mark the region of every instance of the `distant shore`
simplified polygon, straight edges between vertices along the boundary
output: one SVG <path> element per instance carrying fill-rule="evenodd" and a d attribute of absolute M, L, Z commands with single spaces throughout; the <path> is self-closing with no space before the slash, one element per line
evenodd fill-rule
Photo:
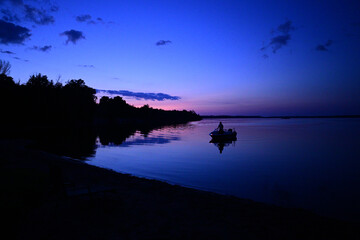
<path fill-rule="evenodd" d="M 201 191 L 168 184 L 158 181 L 139 178 L 92 166 L 79 161 L 28 148 L 29 141 L 21 140 L 0 140 L 0 147 L 2 198 L 2 206 L 7 225 L 5 227 L 15 239 L 164 239 L 356 239 L 360 236 L 359 225 L 319 216 L 301 209 L 289 209 L 224 195 Z"/>
<path fill-rule="evenodd" d="M 300 118 L 360 118 L 360 115 L 337 115 L 319 116 L 255 116 L 244 116 L 238 115 L 234 116 L 230 115 L 201 115 L 201 117 L 206 119 L 207 118 L 279 118 L 283 119 Z"/>

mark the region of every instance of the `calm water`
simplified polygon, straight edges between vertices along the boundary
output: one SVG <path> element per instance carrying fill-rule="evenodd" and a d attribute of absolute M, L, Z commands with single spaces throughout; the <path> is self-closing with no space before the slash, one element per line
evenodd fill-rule
<path fill-rule="evenodd" d="M 119 145 L 112 144 L 104 146 L 97 139 L 97 148 L 94 157 L 89 158 L 89 163 L 94 165 L 112 169 L 116 171 L 200 189 L 233 195 L 243 198 L 289 207 L 300 207 L 312 210 L 320 214 L 345 219 L 360 221 L 360 119 L 208 119 L 196 122 L 176 127 L 166 127 L 152 131 L 145 135 L 137 132 Z M 238 133 L 237 141 L 222 145 L 210 143 L 211 138 L 208 134 L 218 125 L 219 121 L 223 122 L 225 128 L 235 128 Z"/>

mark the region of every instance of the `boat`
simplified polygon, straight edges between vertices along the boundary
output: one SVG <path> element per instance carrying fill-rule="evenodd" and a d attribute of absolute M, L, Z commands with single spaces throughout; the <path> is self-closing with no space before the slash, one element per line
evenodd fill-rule
<path fill-rule="evenodd" d="M 209 134 L 212 138 L 215 141 L 232 140 L 236 140 L 237 132 L 235 130 L 231 129 L 225 129 L 222 131 L 218 131 L 220 130 L 216 129 Z"/>

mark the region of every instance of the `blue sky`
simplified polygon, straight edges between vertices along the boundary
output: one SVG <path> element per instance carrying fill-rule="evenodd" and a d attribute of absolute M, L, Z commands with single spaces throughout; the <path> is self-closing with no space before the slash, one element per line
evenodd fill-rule
<path fill-rule="evenodd" d="M 9 61 L 12 65 L 11 76 L 17 81 L 26 82 L 31 74 L 38 73 L 46 74 L 51 79 L 65 82 L 70 79 L 84 79 L 86 84 L 96 89 L 109 90 L 122 90 L 139 93 L 162 93 L 180 98 L 153 100 L 124 96 L 125 100 L 136 106 L 147 104 L 154 107 L 169 109 L 192 109 L 201 114 L 260 115 L 307 115 L 360 114 L 360 3 L 356 1 L 130 1 L 42 1 L 0 0 L 1 11 L 0 46 L 0 59 Z M 10 24 L 28 29 L 31 36 L 17 42 L 13 39 L 7 38 L 10 30 L 4 29 Z"/>

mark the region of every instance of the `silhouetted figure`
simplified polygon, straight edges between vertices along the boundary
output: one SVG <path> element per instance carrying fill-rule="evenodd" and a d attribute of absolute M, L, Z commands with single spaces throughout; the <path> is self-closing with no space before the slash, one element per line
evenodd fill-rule
<path fill-rule="evenodd" d="M 224 127 L 221 121 L 218 126 L 218 129 L 219 133 L 223 133 L 224 131 L 224 129 L 223 131 Z"/>

